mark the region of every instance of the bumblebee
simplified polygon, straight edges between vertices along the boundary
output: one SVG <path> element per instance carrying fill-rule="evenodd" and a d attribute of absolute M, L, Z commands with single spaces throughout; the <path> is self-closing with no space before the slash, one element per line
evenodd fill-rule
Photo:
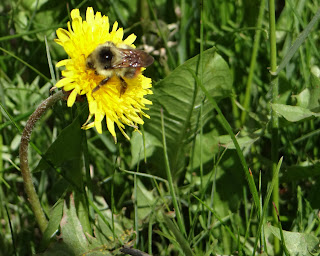
<path fill-rule="evenodd" d="M 93 93 L 97 91 L 100 87 L 106 84 L 111 77 L 115 75 L 119 78 L 121 82 L 120 95 L 124 94 L 127 88 L 127 84 L 124 78 L 134 78 L 139 72 L 142 67 L 146 67 L 150 66 L 154 62 L 154 58 L 147 53 L 141 50 L 135 49 L 127 45 L 123 44 L 116 47 L 114 43 L 108 41 L 104 43 L 99 45 L 98 45 L 92 53 L 87 56 L 86 61 L 86 68 L 94 70 L 97 75 L 100 75 L 106 77 L 93 89 Z"/>

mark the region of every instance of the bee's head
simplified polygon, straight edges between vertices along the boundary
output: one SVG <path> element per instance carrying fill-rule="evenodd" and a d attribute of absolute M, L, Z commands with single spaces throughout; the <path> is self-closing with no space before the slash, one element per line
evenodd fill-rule
<path fill-rule="evenodd" d="M 103 46 L 98 49 L 97 53 L 98 63 L 99 61 L 100 65 L 104 67 L 104 69 L 110 69 L 112 66 L 112 62 L 114 55 L 114 54 L 111 49 L 111 47 L 107 46 Z"/>
<path fill-rule="evenodd" d="M 106 69 L 111 69 L 115 58 L 116 53 L 116 48 L 113 43 L 109 42 L 108 43 L 102 44 L 97 47 L 87 58 L 86 60 L 86 64 L 87 68 L 99 70 L 103 69 L 108 70 Z"/>

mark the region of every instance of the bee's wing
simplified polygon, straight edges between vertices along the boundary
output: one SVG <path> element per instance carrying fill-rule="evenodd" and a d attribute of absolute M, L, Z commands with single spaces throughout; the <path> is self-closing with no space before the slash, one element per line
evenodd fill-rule
<path fill-rule="evenodd" d="M 117 68 L 126 68 L 131 67 L 133 68 L 146 67 L 152 64 L 154 60 L 152 56 L 141 50 L 135 49 L 117 49 L 119 50 L 119 54 L 121 57 L 114 64 L 113 62 L 112 68 L 116 69 Z"/>

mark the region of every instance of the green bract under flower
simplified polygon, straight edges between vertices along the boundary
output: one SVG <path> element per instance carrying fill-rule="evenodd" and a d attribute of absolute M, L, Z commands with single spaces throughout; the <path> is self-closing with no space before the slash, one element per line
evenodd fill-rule
<path fill-rule="evenodd" d="M 144 106 L 153 103 L 143 97 L 148 94 L 152 94 L 151 88 L 152 86 L 151 79 L 141 75 L 144 68 L 138 69 L 136 75 L 132 78 L 124 78 L 127 86 L 124 94 L 121 90 L 124 82 L 116 76 L 112 76 L 108 81 L 106 85 L 101 86 L 98 90 L 95 89 L 104 78 L 103 76 L 97 74 L 94 70 L 90 69 L 86 66 L 86 58 L 94 51 L 97 46 L 106 42 L 112 42 L 115 46 L 124 45 L 135 48 L 133 43 L 137 37 L 133 34 L 130 35 L 123 41 L 123 29 L 118 27 L 118 22 L 114 23 L 111 31 L 109 31 L 109 18 L 101 15 L 100 11 L 94 14 L 93 8 L 89 7 L 86 13 L 86 21 L 82 20 L 79 10 L 75 9 L 71 11 L 72 23 L 68 22 L 68 30 L 59 28 L 56 32 L 58 37 L 55 41 L 63 47 L 70 58 L 58 62 L 57 67 L 65 66 L 65 70 L 62 71 L 63 78 L 56 84 L 56 87 L 62 87 L 66 91 L 70 91 L 67 102 L 68 107 L 72 107 L 78 95 L 86 95 L 88 101 L 90 114 L 87 121 L 82 128 L 85 129 L 96 127 L 98 133 L 102 133 L 102 126 L 101 122 L 105 117 L 108 130 L 116 140 L 115 123 L 125 137 L 130 139 L 124 131 L 126 125 L 133 127 L 138 130 L 138 124 L 143 124 L 142 116 L 149 117 L 144 111 L 148 109 Z M 90 123 L 91 118 L 94 117 L 94 121 Z"/>

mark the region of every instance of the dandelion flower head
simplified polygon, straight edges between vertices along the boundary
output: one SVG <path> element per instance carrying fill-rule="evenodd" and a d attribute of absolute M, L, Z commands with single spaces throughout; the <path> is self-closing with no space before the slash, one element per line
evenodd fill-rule
<path fill-rule="evenodd" d="M 70 108 L 74 104 L 78 95 L 86 95 L 89 107 L 89 116 L 87 121 L 82 128 L 87 129 L 95 127 L 98 133 L 102 133 L 102 122 L 104 118 L 108 129 L 116 141 L 115 123 L 125 137 L 129 139 L 128 135 L 124 131 L 126 125 L 133 127 L 138 130 L 138 125 L 144 123 L 141 117 L 150 117 L 143 111 L 147 110 L 146 105 L 153 103 L 145 98 L 145 96 L 152 93 L 151 88 L 152 86 L 151 79 L 146 77 L 142 74 L 143 68 L 137 69 L 136 75 L 132 78 L 124 78 L 127 85 L 125 92 L 122 94 L 122 82 L 120 78 L 116 76 L 110 77 L 106 84 L 102 86 L 97 90 L 95 89 L 104 78 L 106 78 L 86 66 L 86 58 L 94 51 L 96 47 L 107 42 L 112 42 L 116 47 L 126 45 L 130 47 L 135 48 L 134 42 L 137 37 L 133 34 L 129 35 L 126 39 L 123 40 L 123 28 L 118 28 L 118 23 L 114 22 L 111 31 L 108 16 L 102 16 L 100 12 L 94 13 L 93 8 L 89 7 L 86 12 L 86 20 L 82 20 L 79 10 L 75 9 L 71 11 L 71 17 L 72 21 L 68 23 L 68 30 L 60 28 L 56 31 L 58 39 L 54 41 L 62 46 L 70 58 L 61 61 L 57 63 L 57 67 L 65 66 L 65 68 L 62 72 L 63 78 L 57 82 L 56 87 L 62 88 L 69 93 L 67 104 Z M 95 121 L 90 122 L 93 116 Z"/>

